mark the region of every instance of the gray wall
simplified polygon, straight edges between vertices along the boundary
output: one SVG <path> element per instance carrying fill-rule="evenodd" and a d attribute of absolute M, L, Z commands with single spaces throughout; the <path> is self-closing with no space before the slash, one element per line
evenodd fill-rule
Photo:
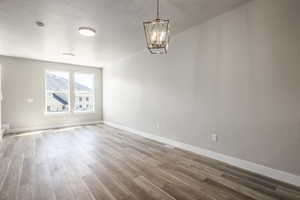
<path fill-rule="evenodd" d="M 300 42 L 300 0 L 256 0 L 223 15 L 188 30 L 172 38 L 168 55 L 151 55 L 147 52 L 143 51 L 125 60 L 104 68 L 104 120 L 109 122 L 114 123 L 197 146 L 281 170 L 300 175 Z M 211 141 L 211 133 L 216 133 L 220 140 L 216 143 Z"/>
<path fill-rule="evenodd" d="M 30 128 L 59 125 L 78 123 L 97 121 L 102 119 L 102 69 L 55 63 L 24 59 L 0 56 L 0 62 L 2 66 L 2 89 L 3 93 L 2 110 L 2 124 L 9 124 L 11 128 Z M 70 114 L 53 114 L 45 115 L 45 97 L 44 74 L 46 69 L 49 70 L 66 70 L 72 72 L 87 72 L 95 74 L 96 88 L 96 112 L 91 114 L 84 113 L 80 114 L 68 113 Z M 34 99 L 34 103 L 28 103 L 26 99 Z"/>

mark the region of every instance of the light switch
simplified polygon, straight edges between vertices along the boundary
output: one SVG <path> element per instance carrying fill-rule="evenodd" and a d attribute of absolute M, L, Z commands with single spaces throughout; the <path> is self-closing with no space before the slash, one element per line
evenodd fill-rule
<path fill-rule="evenodd" d="M 34 99 L 33 98 L 29 98 L 25 100 L 28 102 L 26 103 L 33 103 L 34 101 Z"/>

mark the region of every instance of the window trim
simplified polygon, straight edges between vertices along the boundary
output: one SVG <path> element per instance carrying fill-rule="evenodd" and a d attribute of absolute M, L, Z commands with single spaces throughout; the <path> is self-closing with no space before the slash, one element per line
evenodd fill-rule
<path fill-rule="evenodd" d="M 95 73 L 91 72 L 85 72 L 75 71 L 73 74 L 73 83 L 72 81 L 73 87 L 73 96 L 74 100 L 73 98 L 72 112 L 75 114 L 91 114 L 96 113 L 96 88 Z M 93 79 L 93 95 L 92 95 L 94 99 L 94 106 L 92 111 L 79 111 L 75 110 L 75 101 L 76 95 L 75 82 L 75 78 L 76 74 L 81 74 L 92 75 Z"/>
<path fill-rule="evenodd" d="M 71 89 L 70 85 L 71 73 L 69 71 L 65 70 L 47 69 L 44 72 L 44 98 L 45 96 L 44 104 L 45 102 L 44 110 L 44 114 L 47 115 L 61 115 L 70 114 L 71 112 Z M 47 88 L 47 82 L 46 84 L 47 77 L 47 73 L 52 73 L 50 72 L 54 73 L 56 72 L 67 73 L 68 75 L 68 88 L 67 92 L 69 104 L 68 106 L 68 110 L 63 112 L 48 112 L 47 107 L 48 103 L 47 98 L 48 93 Z"/>

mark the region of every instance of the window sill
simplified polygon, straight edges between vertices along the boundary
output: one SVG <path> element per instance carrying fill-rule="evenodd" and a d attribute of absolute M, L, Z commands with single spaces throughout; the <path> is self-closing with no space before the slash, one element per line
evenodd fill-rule
<path fill-rule="evenodd" d="M 73 112 L 75 115 L 80 114 L 78 115 L 83 114 L 96 114 L 96 112 L 95 111 L 87 112 L 82 111 L 84 112 L 79 111 L 75 111 Z"/>
<path fill-rule="evenodd" d="M 49 116 L 56 116 L 65 115 L 69 115 L 72 113 L 69 111 L 67 112 L 44 112 L 44 115 Z"/>

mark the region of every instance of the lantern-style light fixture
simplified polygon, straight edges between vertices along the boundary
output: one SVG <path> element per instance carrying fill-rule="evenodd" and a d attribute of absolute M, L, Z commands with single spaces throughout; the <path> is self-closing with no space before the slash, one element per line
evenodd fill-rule
<path fill-rule="evenodd" d="M 167 52 L 170 34 L 169 25 L 169 20 L 167 19 L 161 19 L 159 16 L 159 0 L 157 0 L 157 8 L 156 12 L 157 16 L 155 20 L 150 21 L 143 22 L 146 39 L 147 44 L 149 51 L 153 54 L 166 54 Z"/>

